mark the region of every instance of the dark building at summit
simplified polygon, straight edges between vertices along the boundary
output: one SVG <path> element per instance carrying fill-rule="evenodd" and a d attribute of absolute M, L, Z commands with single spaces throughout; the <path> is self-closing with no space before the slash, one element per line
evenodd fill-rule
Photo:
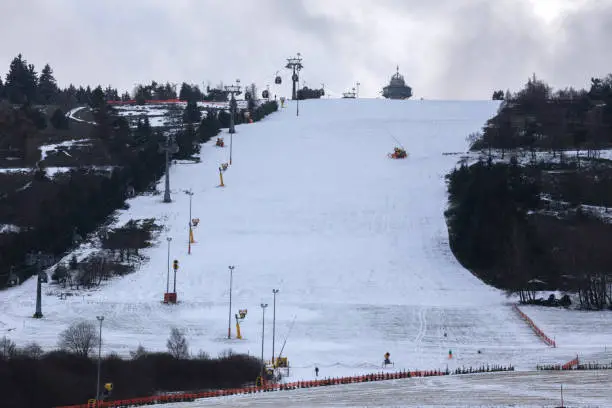
<path fill-rule="evenodd" d="M 390 81 L 388 85 L 383 88 L 383 97 L 390 99 L 409 99 L 412 95 L 412 91 L 411 87 L 406 85 L 405 81 L 403 76 L 399 74 L 399 67 L 397 67 L 397 72 L 392 76 Z"/>

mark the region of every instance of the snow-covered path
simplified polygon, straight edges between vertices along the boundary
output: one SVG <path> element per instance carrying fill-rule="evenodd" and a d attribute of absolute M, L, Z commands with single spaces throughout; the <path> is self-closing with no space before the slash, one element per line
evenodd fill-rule
<path fill-rule="evenodd" d="M 157 246 L 145 251 L 151 260 L 136 273 L 107 283 L 98 290 L 61 300 L 54 296 L 43 297 L 44 320 L 33 320 L 35 280 L 2 293 L 0 328 L 15 328 L 8 335 L 20 343 L 34 339 L 47 348 L 55 346 L 58 333 L 76 319 L 104 314 L 104 350 L 126 354 L 140 344 L 150 349 L 163 350 L 171 327 L 184 328 L 193 353 L 201 349 L 214 355 L 227 349 L 261 355 L 261 302 L 267 303 L 265 357 L 271 358 L 272 289 L 277 287 L 276 340 L 277 354 L 295 317 L 295 325 L 284 350 L 293 367 L 290 380 L 314 377 L 313 366 L 318 365 L 323 376 L 354 375 L 378 370 L 385 352 L 390 352 L 396 368 L 428 369 L 487 364 L 513 364 L 522 369 L 539 363 L 571 360 L 574 351 L 546 348 L 512 311 L 502 293 L 483 284 L 459 265 L 450 251 L 443 213 L 447 202 L 444 175 L 457 163 L 457 156 L 442 154 L 466 150 L 466 135 L 477 130 L 497 110 L 497 102 L 346 100 L 300 101 L 300 117 L 296 117 L 294 104 L 256 124 L 238 126 L 233 142 L 233 164 L 224 175 L 226 188 L 218 188 L 218 166 L 228 160 L 228 148 L 220 149 L 210 143 L 202 147 L 202 163 L 171 167 L 172 204 L 162 204 L 162 195 L 137 197 L 129 201 L 131 208 L 120 213 L 120 220 L 155 217 L 168 227 Z M 166 236 L 172 236 L 171 257 L 180 261 L 177 288 L 180 304 L 171 307 L 161 303 L 166 284 Z M 227 340 L 229 265 L 235 265 L 231 310 L 249 309 L 242 327 L 245 340 Z M 189 210 L 186 189 L 193 189 L 193 216 L 200 219 L 191 256 L 187 254 Z M 410 152 L 406 161 L 386 158 L 396 144 L 395 138 Z"/>

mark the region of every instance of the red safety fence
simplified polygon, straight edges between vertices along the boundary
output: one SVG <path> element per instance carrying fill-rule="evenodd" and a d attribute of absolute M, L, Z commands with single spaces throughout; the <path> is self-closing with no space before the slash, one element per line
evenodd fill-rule
<path fill-rule="evenodd" d="M 535 367 L 539 370 L 548 371 L 557 371 L 566 370 L 579 369 L 580 365 L 578 356 L 575 356 L 577 357 L 563 364 L 543 365 L 538 365 Z"/>
<path fill-rule="evenodd" d="M 537 336 L 550 346 L 556 347 L 556 342 L 548 337 L 525 313 L 520 310 L 518 306 L 514 303 L 513 308 L 526 323 L 530 326 Z"/>
<path fill-rule="evenodd" d="M 99 402 L 98 407 L 103 408 L 118 408 L 147 405 L 180 402 L 190 402 L 198 399 L 265 392 L 292 390 L 302 388 L 309 388 L 334 385 L 358 383 L 391 380 L 415 377 L 427 377 L 449 375 L 445 372 L 437 370 L 435 371 L 408 371 L 379 373 L 348 377 L 330 378 L 320 380 L 304 381 L 300 381 L 289 383 L 272 383 L 261 386 L 254 386 L 194 393 L 180 393 L 148 397 L 134 398 L 122 400 L 108 401 L 103 401 Z M 58 407 L 56 408 L 90 408 L 95 407 L 95 403 Z"/>
<path fill-rule="evenodd" d="M 168 100 L 146 100 L 145 103 L 148 104 L 153 104 L 172 103 L 178 103 L 185 102 L 178 99 L 170 99 Z M 108 104 L 115 105 L 132 104 L 136 104 L 136 100 L 128 100 L 126 101 L 107 101 Z"/>
<path fill-rule="evenodd" d="M 579 365 L 579 359 L 577 355 L 576 358 L 573 359 L 567 362 L 561 366 L 561 369 L 564 370 L 570 370 L 575 367 Z"/>

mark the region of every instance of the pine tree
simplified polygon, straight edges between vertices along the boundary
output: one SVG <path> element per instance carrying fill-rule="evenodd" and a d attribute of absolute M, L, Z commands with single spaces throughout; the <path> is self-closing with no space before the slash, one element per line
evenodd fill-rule
<path fill-rule="evenodd" d="M 102 109 L 105 107 L 106 103 L 105 95 L 103 90 L 102 90 L 101 86 L 97 86 L 91 94 L 91 99 L 90 106 L 94 109 Z"/>
<path fill-rule="evenodd" d="M 196 103 L 195 99 L 190 99 L 188 102 L 183 114 L 183 121 L 186 123 L 193 123 L 198 122 L 202 119 L 202 115 Z"/>
<path fill-rule="evenodd" d="M 199 151 L 199 146 L 196 139 L 197 135 L 193 123 L 187 122 L 184 127 L 182 131 L 178 132 L 176 138 L 176 142 L 178 146 L 179 151 L 176 157 L 181 158 L 188 158 Z"/>
<path fill-rule="evenodd" d="M 4 99 L 5 97 L 5 88 L 3 84 L 1 77 L 0 80 L 0 100 Z"/>
<path fill-rule="evenodd" d="M 6 77 L 6 93 L 10 102 L 17 104 L 30 103 L 35 102 L 38 78 L 33 65 L 28 65 L 26 59 L 25 61 L 20 53 L 18 56 L 14 58 L 10 65 L 9 71 Z"/>
<path fill-rule="evenodd" d="M 54 112 L 50 119 L 50 121 L 53 127 L 57 129 L 68 129 L 69 125 L 69 121 L 68 119 L 62 110 L 58 108 Z"/>
<path fill-rule="evenodd" d="M 39 102 L 43 104 L 50 104 L 55 101 L 57 96 L 59 92 L 57 85 L 56 80 L 53 75 L 53 72 L 49 64 L 46 64 L 41 73 L 38 85 L 38 90 Z"/>
<path fill-rule="evenodd" d="M 179 94 L 179 99 L 182 101 L 188 101 L 192 99 L 193 93 L 191 86 L 184 82 L 183 81 Z"/>

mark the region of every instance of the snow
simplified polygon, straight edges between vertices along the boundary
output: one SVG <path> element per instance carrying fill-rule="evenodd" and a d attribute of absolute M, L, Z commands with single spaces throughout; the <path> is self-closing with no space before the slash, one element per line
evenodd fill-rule
<path fill-rule="evenodd" d="M 612 389 L 608 386 L 612 378 L 612 370 L 605 371 L 573 372 L 513 372 L 418 378 L 323 387 L 203 399 L 188 403 L 178 403 L 163 405 L 169 408 L 199 408 L 213 406 L 250 407 L 275 407 L 280 406 L 289 408 L 306 406 L 327 407 L 353 407 L 357 406 L 380 407 L 441 407 L 448 408 L 471 407 L 496 407 L 537 408 L 561 406 L 561 385 L 563 385 L 563 394 L 564 406 L 573 407 L 612 407 Z"/>
<path fill-rule="evenodd" d="M 75 121 L 83 123 L 87 123 L 93 125 L 98 125 L 94 122 L 91 122 L 80 119 L 75 116 L 76 113 L 84 109 L 90 109 L 86 106 L 82 106 L 71 109 L 66 115 L 67 117 Z"/>
<path fill-rule="evenodd" d="M 11 224 L 0 224 L 0 234 L 11 233 L 18 233 L 21 231 L 21 227 Z"/>
<path fill-rule="evenodd" d="M 58 148 L 67 148 L 75 146 L 84 146 L 89 145 L 89 139 L 83 139 L 79 140 L 69 140 L 59 143 L 54 144 L 42 145 L 38 148 L 41 150 L 41 157 L 40 161 L 44 161 L 49 153 L 58 150 Z"/>
<path fill-rule="evenodd" d="M 28 173 L 34 171 L 34 169 L 32 168 L 0 168 L 0 173 Z"/>
<path fill-rule="evenodd" d="M 591 337 L 591 329 L 577 324 L 583 313 L 548 308 L 544 316 L 524 310 L 550 337 L 556 336 L 558 348 L 547 348 L 512 310 L 510 300 L 463 269 L 450 252 L 444 215 L 447 199 L 444 175 L 456 165 L 457 156 L 449 153 L 467 150 L 466 135 L 480 128 L 497 110 L 499 102 L 354 100 L 301 100 L 299 118 L 291 100 L 283 110 L 255 124 L 239 125 L 233 139 L 232 165 L 224 174 L 225 188 L 219 188 L 218 166 L 229 159 L 229 148 L 215 148 L 214 140 L 201 147 L 201 163 L 173 165 L 169 171 L 173 203 L 162 204 L 163 194 L 139 196 L 129 200 L 130 209 L 117 212 L 116 227 L 132 219 L 154 218 L 166 227 L 155 246 L 142 252 L 151 259 L 135 273 L 103 283 L 102 287 L 60 299 L 59 294 L 68 290 L 44 283 L 43 320 L 31 319 L 35 303 L 35 279 L 0 293 L 0 327 L 15 328 L 6 334 L 20 345 L 35 338 L 45 349 L 55 348 L 59 333 L 78 318 L 95 322 L 95 315 L 104 315 L 103 350 L 125 356 L 140 344 L 151 350 L 163 350 L 172 326 L 184 330 L 193 354 L 203 350 L 214 356 L 228 349 L 257 356 L 261 354 L 262 302 L 270 305 L 265 311 L 265 359 L 271 359 L 273 288 L 280 290 L 276 298 L 276 354 L 287 340 L 283 353 L 292 365 L 289 381 L 314 378 L 315 364 L 324 376 L 356 375 L 380 370 L 384 352 L 390 352 L 396 369 L 438 369 L 512 363 L 518 370 L 533 370 L 537 364 L 565 363 L 584 347 L 590 352 L 602 351 L 612 338 L 612 332 L 604 330 Z M 178 305 L 162 305 L 167 276 L 167 236 L 171 236 L 170 257 L 181 262 L 177 275 Z M 234 265 L 231 313 L 249 309 L 241 328 L 245 339 L 227 339 L 229 284 L 228 265 Z M 200 218 L 191 255 L 187 254 L 189 206 L 188 188 L 194 191 L 192 217 Z M 410 154 L 404 161 L 387 158 L 398 140 Z M 79 249 L 83 255 L 93 249 L 89 243 Z M 163 179 L 159 180 L 158 189 L 163 192 Z"/>

